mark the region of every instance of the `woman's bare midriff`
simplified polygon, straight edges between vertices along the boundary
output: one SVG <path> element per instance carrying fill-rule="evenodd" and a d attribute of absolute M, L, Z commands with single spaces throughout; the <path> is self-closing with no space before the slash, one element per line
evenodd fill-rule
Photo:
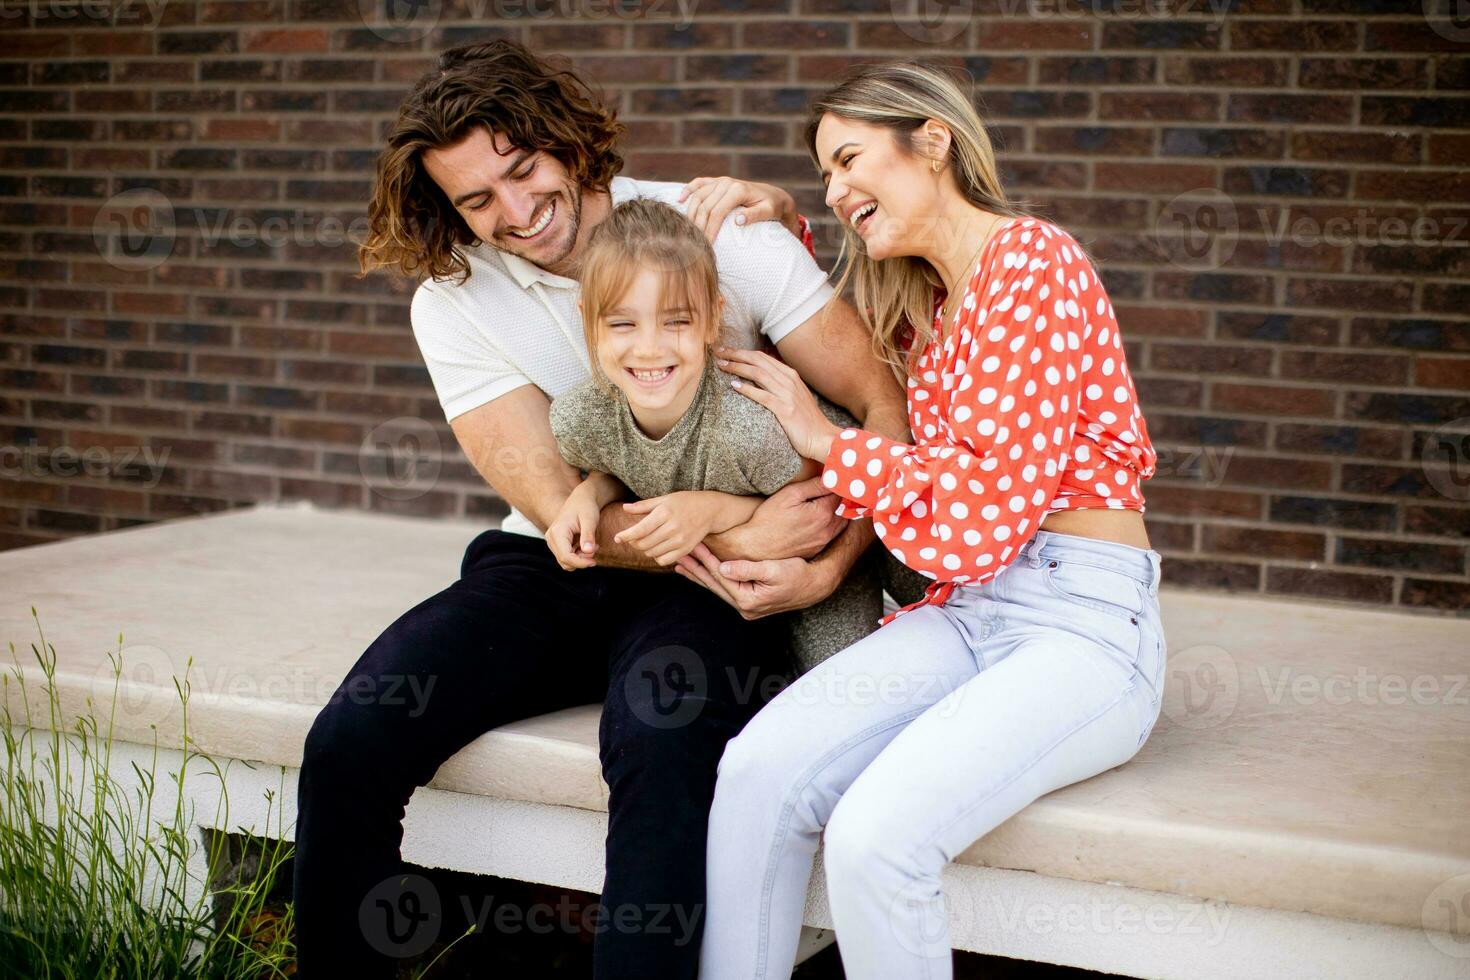
<path fill-rule="evenodd" d="M 1051 532 L 1075 535 L 1119 543 L 1146 550 L 1151 548 L 1141 513 L 1135 510 L 1093 508 L 1052 513 L 1042 521 L 1041 528 Z"/>

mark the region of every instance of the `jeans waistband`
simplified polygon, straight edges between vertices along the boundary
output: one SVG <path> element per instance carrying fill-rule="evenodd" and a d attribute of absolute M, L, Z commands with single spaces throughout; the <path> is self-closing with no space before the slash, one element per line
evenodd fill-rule
<path fill-rule="evenodd" d="M 1161 572 L 1161 556 L 1157 551 L 1141 549 L 1128 545 L 1068 534 L 1039 530 L 1021 548 L 1017 561 L 1025 561 L 1036 568 L 1046 561 L 1055 560 L 1106 568 L 1128 575 L 1147 587 L 1152 595 L 1157 593 Z"/>

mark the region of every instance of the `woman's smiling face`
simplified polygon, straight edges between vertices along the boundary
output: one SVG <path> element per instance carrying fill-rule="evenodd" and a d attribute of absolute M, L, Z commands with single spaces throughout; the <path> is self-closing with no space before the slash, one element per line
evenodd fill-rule
<path fill-rule="evenodd" d="M 902 151 L 891 129 L 847 119 L 828 112 L 819 123 L 814 142 L 826 188 L 825 202 L 838 219 L 856 232 L 869 256 L 876 260 L 894 256 L 919 254 L 925 229 L 933 227 L 938 201 L 937 188 L 927 158 Z"/>

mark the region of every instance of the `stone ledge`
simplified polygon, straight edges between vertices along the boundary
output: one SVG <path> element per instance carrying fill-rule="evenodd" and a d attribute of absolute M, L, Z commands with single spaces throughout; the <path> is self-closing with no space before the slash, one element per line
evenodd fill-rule
<path fill-rule="evenodd" d="M 1171 662 L 1163 713 L 1146 747 L 1128 764 L 1043 797 L 972 847 L 957 862 L 1359 921 L 1466 933 L 1470 924 L 1428 900 L 1435 888 L 1470 869 L 1470 688 L 1454 686 L 1470 669 L 1470 623 L 1293 602 L 1166 591 L 1162 601 Z M 485 526 L 287 505 L 186 519 L 0 553 L 0 638 L 25 652 L 36 637 L 28 608 L 34 604 L 59 659 L 57 677 L 68 721 L 95 696 L 105 717 L 114 683 L 108 656 L 122 631 L 125 670 L 115 734 L 126 741 L 176 743 L 181 718 L 171 675 L 191 660 L 190 731 L 198 748 L 210 754 L 295 767 L 313 715 L 363 649 L 401 613 L 455 579 L 465 546 Z M 489 732 L 444 765 L 432 785 L 453 792 L 597 810 L 607 805 L 597 759 L 597 706 L 586 706 L 526 720 Z M 1355 686 L 1366 677 L 1430 679 L 1433 697 Z M 25 710 L 12 691 L 13 716 Z"/>

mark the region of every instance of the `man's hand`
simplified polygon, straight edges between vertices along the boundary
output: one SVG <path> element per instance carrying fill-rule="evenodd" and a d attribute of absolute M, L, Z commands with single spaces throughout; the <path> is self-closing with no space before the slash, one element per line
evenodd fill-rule
<path fill-rule="evenodd" d="M 724 176 L 695 178 L 686 184 L 681 192 L 680 201 L 688 200 L 687 216 L 713 243 L 727 215 L 739 208 L 736 222 L 747 225 L 766 220 L 778 220 L 799 239 L 800 231 L 794 199 L 787 192 L 773 185 Z"/>
<path fill-rule="evenodd" d="M 729 603 L 748 621 L 813 605 L 829 597 L 838 585 L 824 570 L 824 566 L 797 558 L 763 561 L 740 561 L 720 562 L 706 546 L 700 544 L 687 556 L 680 559 L 675 569 L 679 574 L 702 585 Z"/>
<path fill-rule="evenodd" d="M 788 485 L 762 502 L 749 521 L 710 539 L 715 554 L 721 559 L 758 561 L 817 557 L 849 522 L 835 513 L 838 498 L 824 487 L 818 477 Z"/>

